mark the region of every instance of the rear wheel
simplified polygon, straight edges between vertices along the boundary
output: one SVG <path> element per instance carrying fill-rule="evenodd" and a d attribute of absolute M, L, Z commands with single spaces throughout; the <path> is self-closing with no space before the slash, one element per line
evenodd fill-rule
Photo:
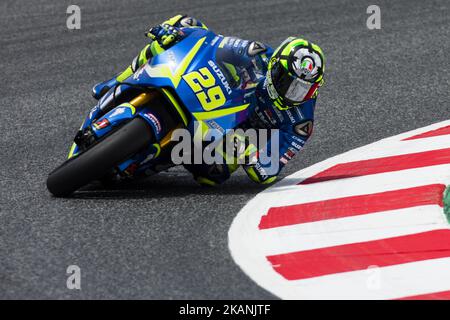
<path fill-rule="evenodd" d="M 103 177 L 110 172 L 115 167 L 132 156 L 138 153 L 151 144 L 154 138 L 150 127 L 142 118 L 135 118 L 81 154 L 67 161 L 48 175 L 47 188 L 54 196 L 59 197 L 68 196 L 80 188 L 92 181 Z"/>

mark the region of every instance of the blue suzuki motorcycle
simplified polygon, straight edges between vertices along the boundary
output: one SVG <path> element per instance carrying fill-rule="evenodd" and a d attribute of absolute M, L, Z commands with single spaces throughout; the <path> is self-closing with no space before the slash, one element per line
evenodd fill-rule
<path fill-rule="evenodd" d="M 193 30 L 191 34 L 167 50 L 151 59 L 131 76 L 119 85 L 109 90 L 89 113 L 75 137 L 67 161 L 50 173 L 47 182 L 48 189 L 54 196 L 61 197 L 68 196 L 77 190 L 93 181 L 111 181 L 152 175 L 174 166 L 171 157 L 171 150 L 176 143 L 171 139 L 173 131 L 179 128 L 188 129 L 193 137 L 199 122 L 203 130 L 210 128 L 225 133 L 230 129 L 236 128 L 246 120 L 251 102 L 247 91 L 234 84 L 232 76 L 217 57 L 216 52 L 223 37 L 201 28 Z"/>

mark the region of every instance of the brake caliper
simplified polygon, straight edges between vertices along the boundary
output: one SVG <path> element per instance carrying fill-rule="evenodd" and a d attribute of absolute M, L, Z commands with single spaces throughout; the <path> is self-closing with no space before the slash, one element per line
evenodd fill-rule
<path fill-rule="evenodd" d="M 79 147 L 80 151 L 84 151 L 95 142 L 95 137 L 90 127 L 78 131 L 74 139 L 75 144 Z"/>

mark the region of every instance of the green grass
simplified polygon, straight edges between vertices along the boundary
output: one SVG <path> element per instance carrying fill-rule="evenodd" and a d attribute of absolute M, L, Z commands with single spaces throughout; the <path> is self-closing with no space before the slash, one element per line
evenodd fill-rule
<path fill-rule="evenodd" d="M 444 192 L 444 200 L 443 198 L 444 206 L 444 212 L 450 224 L 450 186 L 447 186 L 446 190 Z"/>

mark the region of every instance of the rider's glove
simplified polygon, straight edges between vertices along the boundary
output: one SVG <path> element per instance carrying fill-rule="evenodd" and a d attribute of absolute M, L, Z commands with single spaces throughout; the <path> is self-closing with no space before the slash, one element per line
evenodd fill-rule
<path fill-rule="evenodd" d="M 162 24 L 164 25 L 159 25 L 155 27 L 150 28 L 145 34 L 145 35 L 153 40 L 158 42 L 161 46 L 165 47 L 171 44 L 180 38 L 183 34 L 181 30 L 176 27 L 172 26 L 168 24 Z"/>

